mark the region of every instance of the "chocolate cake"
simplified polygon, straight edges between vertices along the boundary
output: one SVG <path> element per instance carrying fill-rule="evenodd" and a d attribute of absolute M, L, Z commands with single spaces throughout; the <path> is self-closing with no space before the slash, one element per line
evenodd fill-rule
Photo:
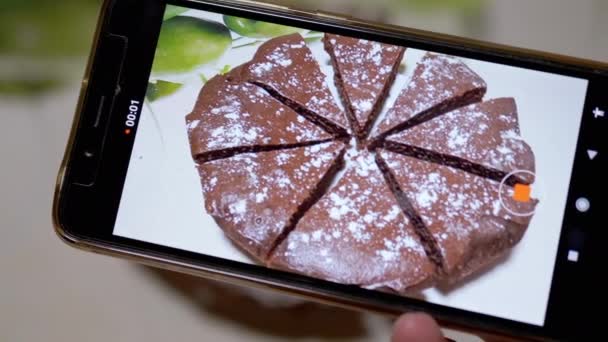
<path fill-rule="evenodd" d="M 387 167 L 391 177 L 397 183 L 398 191 L 404 195 L 409 203 L 401 203 L 403 208 L 413 220 L 420 235 L 426 236 L 425 240 L 434 246 L 429 246 L 429 250 L 439 254 L 446 282 L 454 282 L 491 263 L 503 255 L 521 239 L 530 221 L 530 216 L 517 216 L 505 210 L 505 206 L 516 213 L 524 213 L 533 212 L 537 202 L 534 198 L 527 202 L 517 202 L 512 197 L 513 188 L 503 186 L 502 203 L 499 197 L 499 183 L 495 181 L 454 168 L 386 151 L 380 150 L 378 157 Z"/>
<path fill-rule="evenodd" d="M 186 118 L 191 144 L 192 156 L 200 162 L 227 157 L 240 153 L 269 150 L 280 148 L 300 146 L 325 141 L 331 138 L 329 134 L 271 96 L 261 88 L 252 84 L 240 81 L 234 78 L 234 73 L 216 76 L 207 82 L 202 89 L 193 111 Z"/>
<path fill-rule="evenodd" d="M 364 150 L 347 157 L 351 162 L 343 177 L 304 215 L 287 239 L 281 243 L 269 261 L 270 266 L 341 283 L 360 285 L 366 288 L 384 288 L 401 293 L 426 282 L 430 279 L 434 271 L 433 265 L 428 261 L 424 250 L 409 220 L 402 212 L 376 164 L 372 153 Z"/>
<path fill-rule="evenodd" d="M 329 142 L 317 145 L 273 151 L 241 154 L 228 158 L 211 161 L 198 165 L 205 201 L 205 209 L 232 240 L 258 260 L 264 260 L 276 241 L 294 225 L 310 203 L 318 196 L 324 185 L 338 170 L 341 165 L 341 156 L 344 145 L 339 142 Z"/>
<path fill-rule="evenodd" d="M 535 168 L 534 153 L 520 136 L 517 107 L 513 98 L 501 98 L 481 102 L 486 90 L 486 83 L 462 61 L 453 57 L 429 53 L 419 62 L 410 81 L 384 116 L 378 116 L 404 52 L 402 48 L 328 34 L 324 39 L 324 47 L 331 56 L 336 82 L 347 109 L 348 117 L 337 106 L 318 63 L 300 35 L 293 34 L 270 39 L 260 46 L 251 60 L 224 75 L 213 78 L 202 89 L 192 112 L 187 118 L 187 130 L 193 157 L 201 178 L 206 212 L 212 216 L 229 239 L 263 265 L 339 283 L 404 294 L 442 283 L 453 283 L 483 271 L 503 257 L 523 238 L 538 202 L 529 195 L 534 177 L 517 171 L 510 179 L 506 175 L 522 169 L 533 173 Z M 377 117 L 381 118 L 373 139 L 366 138 Z M 350 138 L 350 152 L 343 159 L 346 139 Z"/>
<path fill-rule="evenodd" d="M 326 50 L 330 56 L 335 73 L 335 82 L 344 104 L 352 129 L 358 138 L 365 138 L 380 111 L 398 71 L 399 66 L 406 48 L 366 40 L 331 34 L 325 34 L 323 41 Z"/>
<path fill-rule="evenodd" d="M 397 98 L 393 106 L 379 124 L 375 138 L 375 142 L 388 135 L 423 122 L 443 113 L 481 100 L 486 92 L 486 82 L 458 58 L 428 52 L 418 64 L 410 81 Z"/>
<path fill-rule="evenodd" d="M 332 134 L 343 137 L 348 131 L 348 121 L 342 110 L 338 107 L 332 94 L 326 82 L 326 77 L 300 34 L 295 33 L 268 40 L 260 46 L 248 66 L 243 69 L 243 78 L 262 87 L 279 99 L 300 113 L 308 116 L 310 120 L 318 124 Z"/>
<path fill-rule="evenodd" d="M 531 149 L 521 137 L 520 132 L 516 105 L 513 98 L 500 98 L 470 105 L 453 111 L 394 135 L 388 136 L 385 145 L 390 150 L 420 157 L 425 159 L 468 170 L 474 170 L 477 174 L 489 177 L 499 181 L 511 172 L 519 170 L 535 171 L 534 155 Z M 535 180 L 529 173 L 516 173 L 521 183 L 531 183 Z"/>

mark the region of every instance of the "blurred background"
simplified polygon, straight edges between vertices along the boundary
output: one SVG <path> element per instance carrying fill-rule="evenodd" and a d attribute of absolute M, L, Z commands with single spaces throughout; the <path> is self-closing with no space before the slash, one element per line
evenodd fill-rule
<path fill-rule="evenodd" d="M 261 292 L 253 292 L 172 273 L 155 271 L 123 261 L 73 250 L 62 244 L 53 233 L 51 222 L 51 206 L 55 180 L 69 130 L 100 4 L 99 0 L 1 0 L 0 5 L 0 207 L 0 225 L 3 234 L 0 238 L 0 341 L 192 341 L 197 340 L 246 341 L 389 341 L 390 321 L 385 318 L 326 307 Z M 291 0 L 282 2 L 300 7 L 343 13 L 366 19 L 608 62 L 608 2 L 604 0 L 339 0 Z M 449 331 L 450 336 L 460 341 L 475 340 Z"/>

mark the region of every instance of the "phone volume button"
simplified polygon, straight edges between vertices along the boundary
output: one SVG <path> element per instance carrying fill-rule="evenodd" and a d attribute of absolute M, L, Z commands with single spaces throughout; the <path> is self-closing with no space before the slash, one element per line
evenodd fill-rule
<path fill-rule="evenodd" d="M 94 184 L 101 161 L 103 144 L 115 101 L 126 50 L 126 38 L 108 33 L 101 38 L 95 57 L 91 74 L 86 81 L 87 96 L 83 106 L 80 126 L 75 143 L 75 155 L 72 166 L 72 172 L 70 178 L 71 183 L 83 186 L 90 186 Z"/>

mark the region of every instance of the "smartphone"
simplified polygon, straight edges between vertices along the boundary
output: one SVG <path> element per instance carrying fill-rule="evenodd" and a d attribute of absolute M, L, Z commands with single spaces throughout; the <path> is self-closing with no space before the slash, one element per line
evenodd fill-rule
<path fill-rule="evenodd" d="M 393 315 L 412 310 L 429 312 L 447 326 L 524 339 L 547 340 L 579 340 L 600 333 L 598 306 L 607 299 L 602 289 L 606 212 L 606 151 L 608 68 L 600 63 L 518 49 L 315 12 L 248 1 L 192 1 L 108 0 L 104 4 L 56 190 L 53 218 L 57 234 L 72 246 L 160 267 L 250 286 L 261 286 L 331 304 Z"/>

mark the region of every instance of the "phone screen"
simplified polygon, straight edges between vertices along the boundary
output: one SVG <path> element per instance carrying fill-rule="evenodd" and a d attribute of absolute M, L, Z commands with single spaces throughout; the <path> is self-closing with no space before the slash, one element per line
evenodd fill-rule
<path fill-rule="evenodd" d="M 135 136 L 113 235 L 248 264 L 258 265 L 327 281 L 424 300 L 436 304 L 537 326 L 545 323 L 589 81 L 581 78 L 282 25 L 182 7 L 167 6 L 137 128 L 131 120 L 123 134 Z M 582 196 L 576 202 L 576 211 L 589 211 L 590 201 Z M 567 252 L 568 262 L 577 263 L 579 250 Z"/>

